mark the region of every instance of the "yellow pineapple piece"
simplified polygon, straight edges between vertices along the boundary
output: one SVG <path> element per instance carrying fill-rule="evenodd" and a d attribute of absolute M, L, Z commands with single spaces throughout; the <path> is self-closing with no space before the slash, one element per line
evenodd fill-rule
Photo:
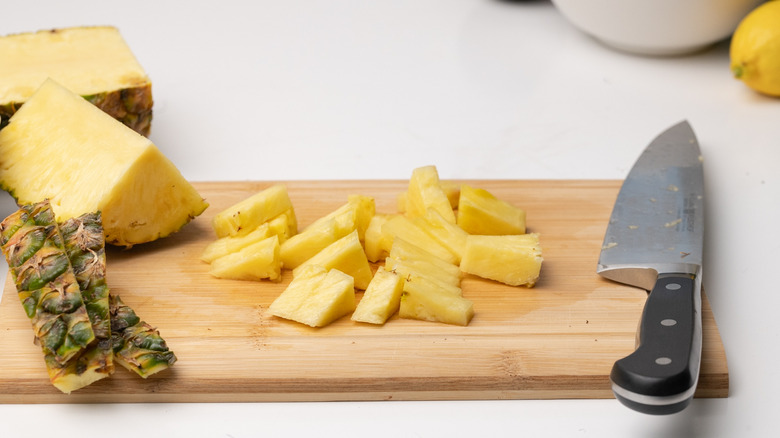
<path fill-rule="evenodd" d="M 160 238 L 175 232 L 204 211 L 209 206 L 192 186 L 149 139 L 140 135 L 77 95 L 52 80 L 46 80 L 41 86 L 10 119 L 9 124 L 0 131 L 0 186 L 14 196 L 19 204 L 31 204 L 49 198 L 59 222 L 88 213 L 101 210 L 106 243 L 128 247 Z"/>
<path fill-rule="evenodd" d="M 283 213 L 267 222 L 269 226 L 270 233 L 279 236 L 280 244 L 282 243 L 297 233 L 297 220 L 293 207 Z"/>
<path fill-rule="evenodd" d="M 416 217 L 412 219 L 417 226 L 427 233 L 448 250 L 455 255 L 455 264 L 459 264 L 465 247 L 467 233 L 457 225 L 447 220 L 436 210 L 432 209 L 428 209 L 424 217 Z"/>
<path fill-rule="evenodd" d="M 400 261 L 388 258 L 385 265 L 385 269 L 388 269 L 402 277 L 406 282 L 414 282 L 428 286 L 437 288 L 454 295 L 462 296 L 462 290 L 460 287 L 460 279 L 457 277 L 444 277 L 433 272 L 426 270 L 421 265 L 406 261 Z"/>
<path fill-rule="evenodd" d="M 374 275 L 364 294 L 351 318 L 354 321 L 381 325 L 385 323 L 392 315 L 398 311 L 403 287 L 403 279 L 398 275 L 392 272 L 385 270 L 381 265 Z"/>
<path fill-rule="evenodd" d="M 310 265 L 315 265 L 322 266 L 329 270 L 336 269 L 353 277 L 355 288 L 365 290 L 368 286 L 372 278 L 372 271 L 362 246 L 360 242 L 357 230 L 333 243 L 300 265 L 293 269 L 293 277 Z"/>
<path fill-rule="evenodd" d="M 397 238 L 412 242 L 438 257 L 448 262 L 453 263 L 457 262 L 457 256 L 414 223 L 409 218 L 402 215 L 394 215 L 385 222 L 382 226 L 382 232 L 385 236 L 386 242 L 391 242 Z"/>
<path fill-rule="evenodd" d="M 236 252 L 230 253 L 214 260 L 211 264 L 210 274 L 218 278 L 241 280 L 257 280 L 266 279 L 277 281 L 281 279 L 281 262 L 279 254 L 280 250 L 278 236 L 274 235 L 263 240 L 251 244 Z"/>
<path fill-rule="evenodd" d="M 286 186 L 282 184 L 276 184 L 257 193 L 243 200 L 220 212 L 213 218 L 212 225 L 217 237 L 244 235 L 254 230 L 263 223 L 268 221 L 284 213 L 294 212 L 287 190 Z"/>
<path fill-rule="evenodd" d="M 335 269 L 328 270 L 318 265 L 310 265 L 305 269 L 300 271 L 298 276 L 294 276 L 289 285 L 269 307 L 269 312 L 275 316 L 291 320 L 314 327 L 322 327 L 354 311 L 356 307 L 356 302 L 353 279 L 352 277 Z"/>
<path fill-rule="evenodd" d="M 473 304 L 470 300 L 435 286 L 412 279 L 411 281 L 404 281 L 403 291 L 399 308 L 399 317 L 404 318 L 439 322 L 464 326 L 469 324 L 474 315 Z"/>
<path fill-rule="evenodd" d="M 445 194 L 449 201 L 452 209 L 457 209 L 458 207 L 460 192 L 460 184 L 450 181 L 440 181 L 440 185 L 442 190 Z M 408 204 L 408 190 L 403 190 L 398 194 L 396 199 L 397 209 L 399 213 L 404 213 L 408 211 L 407 202 Z"/>
<path fill-rule="evenodd" d="M 537 233 L 520 235 L 489 236 L 485 235 L 470 235 L 467 240 L 466 248 L 460 267 L 464 272 L 515 286 L 522 285 L 533 286 L 539 277 L 543 260 L 539 237 Z"/>
<path fill-rule="evenodd" d="M 457 221 L 458 225 L 469 234 L 499 235 L 514 234 L 524 234 L 526 230 L 526 216 L 525 211 L 497 198 L 487 190 L 471 187 L 467 185 L 462 185 L 460 194 Z"/>
<path fill-rule="evenodd" d="M 409 183 L 406 205 L 406 213 L 412 216 L 424 216 L 429 208 L 436 210 L 448 221 L 455 224 L 456 220 L 451 204 L 440 183 L 438 173 L 435 166 L 424 166 L 413 170 Z"/>
<path fill-rule="evenodd" d="M 222 237 L 210 243 L 204 250 L 200 258 L 203 262 L 211 263 L 216 259 L 238 251 L 249 245 L 260 241 L 272 236 L 276 235 L 281 243 L 290 237 L 294 232 L 294 223 L 290 220 L 294 221 L 294 213 L 290 214 L 293 210 L 289 210 L 288 213 L 284 213 L 262 224 L 248 234 Z"/>
<path fill-rule="evenodd" d="M 290 238 L 282 244 L 281 255 L 284 267 L 292 270 L 331 244 L 354 231 L 358 230 L 358 236 L 361 241 L 375 211 L 374 198 L 360 195 L 352 195 L 348 197 L 348 202 L 332 212 L 318 219 L 298 234 Z"/>
<path fill-rule="evenodd" d="M 385 214 L 375 214 L 372 218 L 367 229 L 366 228 L 364 243 L 366 256 L 370 262 L 376 262 L 386 257 L 393 242 L 388 242 L 385 235 L 382 232 L 382 225 L 388 220 L 390 216 Z"/>
<path fill-rule="evenodd" d="M 396 238 L 393 243 L 388 257 L 395 260 L 406 261 L 411 263 L 420 265 L 419 269 L 425 272 L 429 271 L 434 272 L 438 272 L 449 277 L 460 278 L 462 273 L 459 267 L 451 262 L 448 262 L 434 255 L 422 248 L 401 238 Z"/>

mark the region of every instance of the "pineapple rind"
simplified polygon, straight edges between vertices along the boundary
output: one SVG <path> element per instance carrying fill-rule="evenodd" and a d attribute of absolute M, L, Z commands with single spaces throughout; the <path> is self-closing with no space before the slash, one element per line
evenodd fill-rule
<path fill-rule="evenodd" d="M 110 304 L 112 335 L 112 346 L 116 363 L 144 378 L 168 368 L 176 362 L 177 358 L 169 348 L 157 329 L 143 321 L 138 317 L 134 310 L 125 304 L 117 294 L 109 296 Z"/>
<path fill-rule="evenodd" d="M 32 324 L 36 342 L 56 363 L 63 365 L 86 349 L 89 344 L 94 341 L 95 336 L 73 269 L 68 260 L 61 235 L 49 202 L 43 201 L 33 205 L 26 205 L 21 208 L 22 214 L 12 214 L 0 224 L 2 239 L 2 249 L 10 268 L 22 304 Z M 25 234 L 45 230 L 46 238 L 42 246 L 31 255 L 25 249 Z M 17 253 L 25 253 L 27 258 L 18 258 Z M 7 229 L 15 229 L 12 234 L 6 233 Z"/>

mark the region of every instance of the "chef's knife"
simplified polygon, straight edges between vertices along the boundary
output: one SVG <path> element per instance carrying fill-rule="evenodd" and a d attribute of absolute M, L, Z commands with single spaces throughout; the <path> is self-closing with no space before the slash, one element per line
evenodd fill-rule
<path fill-rule="evenodd" d="M 659 134 L 643 152 L 629 173 L 618 194 L 605 236 L 596 272 L 603 277 L 649 291 L 638 329 L 636 351 L 614 364 L 610 376 L 613 391 L 617 399 L 632 409 L 649 414 L 670 414 L 683 410 L 692 400 L 698 380 L 701 356 L 701 285 L 703 246 L 704 193 L 702 159 L 695 134 L 686 120 Z"/>

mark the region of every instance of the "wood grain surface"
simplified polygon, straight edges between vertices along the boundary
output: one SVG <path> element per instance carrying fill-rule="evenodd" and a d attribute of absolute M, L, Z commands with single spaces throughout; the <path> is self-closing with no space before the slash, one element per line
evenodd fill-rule
<path fill-rule="evenodd" d="M 32 331 L 8 276 L 0 308 L 0 403 L 183 402 L 391 400 L 612 398 L 608 376 L 614 361 L 632 352 L 646 292 L 604 280 L 595 274 L 602 238 L 621 181 L 468 181 L 526 210 L 529 231 L 541 233 L 544 261 L 541 277 L 535 288 L 511 287 L 473 277 L 463 279 L 464 296 L 473 300 L 476 315 L 468 327 L 393 318 L 381 327 L 354 323 L 347 316 L 324 328 L 315 329 L 268 315 L 267 307 L 291 279 L 288 271 L 280 283 L 219 280 L 208 275 L 208 266 L 197 258 L 214 236 L 209 222 L 217 212 L 275 182 L 206 182 L 194 184 L 211 205 L 206 212 L 173 236 L 129 249 L 108 249 L 108 285 L 146 321 L 157 327 L 179 359 L 173 368 L 144 380 L 119 367 L 113 376 L 66 396 L 49 384 L 40 349 L 32 343 Z M 374 196 L 378 212 L 395 213 L 397 194 L 406 188 L 406 181 L 288 181 L 287 185 L 301 228 L 346 202 L 347 194 L 357 193 Z M 711 309 L 705 295 L 703 314 L 703 357 L 697 397 L 727 397 L 729 384 L 725 352 Z"/>

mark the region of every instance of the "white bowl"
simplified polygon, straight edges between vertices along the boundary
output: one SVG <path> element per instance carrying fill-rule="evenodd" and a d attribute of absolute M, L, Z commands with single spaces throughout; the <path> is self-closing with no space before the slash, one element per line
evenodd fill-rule
<path fill-rule="evenodd" d="M 676 55 L 690 53 L 704 48 L 730 36 L 736 28 L 741 19 L 765 0 L 551 0 L 562 15 L 576 27 L 611 47 L 628 52 L 649 55 Z"/>

